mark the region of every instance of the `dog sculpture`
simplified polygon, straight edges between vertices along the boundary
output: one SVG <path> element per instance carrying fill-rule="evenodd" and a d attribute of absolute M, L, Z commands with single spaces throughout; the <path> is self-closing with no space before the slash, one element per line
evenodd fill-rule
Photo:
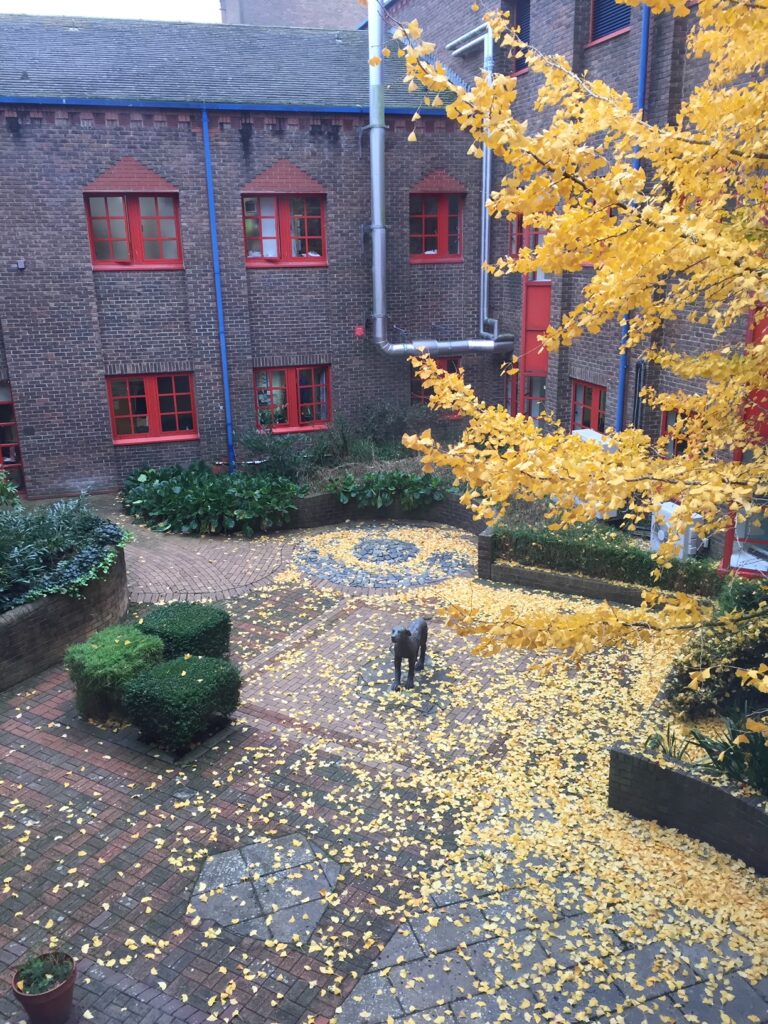
<path fill-rule="evenodd" d="M 408 662 L 408 670 L 405 689 L 414 689 L 414 671 L 421 671 L 424 667 L 428 635 L 427 619 L 419 618 L 412 622 L 408 628 L 400 628 L 392 630 L 391 637 L 393 648 L 395 672 L 395 681 L 392 689 L 397 692 L 401 687 L 401 667 L 404 657 Z"/>

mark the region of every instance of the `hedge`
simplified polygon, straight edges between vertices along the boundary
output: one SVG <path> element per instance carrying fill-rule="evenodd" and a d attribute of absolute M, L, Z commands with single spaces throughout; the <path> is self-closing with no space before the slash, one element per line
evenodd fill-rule
<path fill-rule="evenodd" d="M 125 683 L 163 657 L 163 643 L 158 637 L 145 634 L 135 627 L 119 625 L 107 628 L 93 635 L 88 641 L 71 646 L 66 653 L 64 663 L 75 686 L 76 702 L 79 713 L 85 717 L 100 720 L 124 717 L 122 696 Z"/>
<path fill-rule="evenodd" d="M 328 487 L 329 491 L 336 494 L 341 504 L 347 504 L 352 501 L 356 502 L 359 506 L 381 508 L 391 506 L 397 499 L 405 512 L 445 499 L 449 490 L 448 484 L 434 474 L 414 473 L 392 470 L 390 471 L 372 471 L 357 479 L 352 473 L 330 481 Z"/>
<path fill-rule="evenodd" d="M 689 717 L 716 712 L 725 713 L 748 706 L 762 706 L 766 704 L 765 696 L 749 686 L 744 687 L 736 674 L 736 668 L 753 668 L 768 660 L 768 621 L 756 620 L 733 626 L 716 620 L 696 629 L 672 664 L 664 681 L 665 696 Z M 709 669 L 709 677 L 697 681 L 695 688 L 691 688 L 691 673 Z"/>
<path fill-rule="evenodd" d="M 187 654 L 223 657 L 228 653 L 231 625 L 230 617 L 224 609 L 216 605 L 197 603 L 177 602 L 155 608 L 140 621 L 139 628 L 145 633 L 159 637 L 162 641 L 166 658 L 174 658 Z"/>
<path fill-rule="evenodd" d="M 124 702 L 131 722 L 139 728 L 142 741 L 180 755 L 227 723 L 239 703 L 240 677 L 236 668 L 227 661 L 203 656 L 179 658 L 162 663 L 128 682 L 124 689 Z"/>
<path fill-rule="evenodd" d="M 626 534 L 607 525 L 582 524 L 552 532 L 545 528 L 525 525 L 497 527 L 494 536 L 495 557 L 506 557 L 522 565 L 542 567 L 563 572 L 574 572 L 590 577 L 644 586 L 657 586 L 668 590 L 694 593 L 708 597 L 715 597 L 723 587 L 722 579 L 713 563 L 705 560 L 689 559 L 674 562 L 671 567 L 662 570 L 661 577 L 655 581 L 653 574 L 657 566 L 649 551 L 637 546 Z"/>

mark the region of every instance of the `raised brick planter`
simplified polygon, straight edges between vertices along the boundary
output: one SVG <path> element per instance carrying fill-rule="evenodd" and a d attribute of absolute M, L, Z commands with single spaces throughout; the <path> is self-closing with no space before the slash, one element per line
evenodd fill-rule
<path fill-rule="evenodd" d="M 540 568 L 503 563 L 494 560 L 493 539 L 493 529 L 488 527 L 478 535 L 478 577 L 493 581 L 570 595 L 581 596 L 600 601 L 605 600 L 613 603 L 637 606 L 642 605 L 642 588 L 583 576 L 556 572 Z"/>
<path fill-rule="evenodd" d="M 712 784 L 702 777 L 686 772 L 671 762 L 662 764 L 619 744 L 610 750 L 610 762 L 608 802 L 610 807 L 643 819 L 656 821 L 663 826 L 672 827 L 693 838 L 707 842 L 718 850 L 741 860 L 762 875 L 768 875 L 768 801 L 762 798 L 745 796 L 730 787 Z"/>
<path fill-rule="evenodd" d="M 92 581 L 78 596 L 52 595 L 13 609 L 0 616 L 0 690 L 10 689 L 61 660 L 67 647 L 73 643 L 82 641 L 98 630 L 119 621 L 126 613 L 128 606 L 128 594 L 124 552 L 120 548 L 116 561 L 104 578 Z"/>
<path fill-rule="evenodd" d="M 290 528 L 311 528 L 342 523 L 348 520 L 389 519 L 430 522 L 439 523 L 463 529 L 477 534 L 482 530 L 483 524 L 474 520 L 470 512 L 462 506 L 455 495 L 450 495 L 444 500 L 410 511 L 403 510 L 398 501 L 381 509 L 360 507 L 355 501 L 343 506 L 334 494 L 325 493 L 298 499 L 297 509 L 290 521 Z"/>

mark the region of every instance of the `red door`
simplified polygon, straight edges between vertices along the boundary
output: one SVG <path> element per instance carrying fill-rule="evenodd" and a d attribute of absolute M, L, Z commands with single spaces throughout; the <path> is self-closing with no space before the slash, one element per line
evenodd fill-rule
<path fill-rule="evenodd" d="M 6 472 L 15 485 L 20 489 L 24 489 L 23 469 L 14 409 L 10 387 L 7 383 L 0 383 L 0 469 Z"/>
<path fill-rule="evenodd" d="M 551 280 L 544 272 L 538 271 L 524 276 L 522 298 L 522 337 L 519 379 L 518 407 L 524 414 L 537 418 L 544 408 L 546 379 L 548 367 L 548 353 L 541 347 L 540 338 L 551 322 Z M 543 238 L 540 228 L 524 228 L 523 245 L 534 250 Z"/>

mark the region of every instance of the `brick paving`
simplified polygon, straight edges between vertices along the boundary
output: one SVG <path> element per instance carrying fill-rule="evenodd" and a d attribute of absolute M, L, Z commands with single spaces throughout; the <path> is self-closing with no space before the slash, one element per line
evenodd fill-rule
<path fill-rule="evenodd" d="M 6 976 L 26 951 L 43 947 L 52 933 L 78 958 L 77 1015 L 100 1024 L 245 1020 L 249 1024 L 326 1024 L 338 1012 L 339 1023 L 401 1021 L 436 1024 L 598 1020 L 629 1024 L 683 1024 L 685 1012 L 721 1024 L 712 995 L 726 985 L 734 1021 L 768 1022 L 768 984 L 754 988 L 739 975 L 745 956 L 712 943 L 705 966 L 700 951 L 627 932 L 621 920 L 589 928 L 590 882 L 540 854 L 530 870 L 553 873 L 554 906 L 542 911 L 524 870 L 490 875 L 482 892 L 447 886 L 430 897 L 432 910 L 416 912 L 399 925 L 390 910 L 415 883 L 414 869 L 438 811 L 403 816 L 394 835 L 390 803 L 407 799 L 410 767 L 389 757 L 388 658 L 379 652 L 392 625 L 430 607 L 427 595 L 376 594 L 364 589 L 320 586 L 289 568 L 293 542 L 286 537 L 248 543 L 159 536 L 132 526 L 138 542 L 127 550 L 131 592 L 135 601 L 192 595 L 226 600 L 233 615 L 233 653 L 244 673 L 243 702 L 234 728 L 181 763 L 171 764 L 73 716 L 71 686 L 62 668 L 51 669 L 18 691 L 0 695 L 0 857 L 4 882 L 0 895 L 1 962 Z M 508 673 L 523 661 L 480 662 L 465 642 L 436 618 L 431 624 L 430 657 L 416 693 L 402 697 L 401 711 L 430 723 L 439 708 L 446 729 L 457 735 L 483 727 L 490 764 L 497 738 L 482 706 L 459 700 L 445 706 L 443 693 L 472 673 Z M 498 953 L 488 932 L 501 920 L 513 939 L 501 977 L 494 966 Z M 618 972 L 647 983 L 639 1002 L 619 1018 L 617 1007 L 637 995 L 614 982 Z M 306 880 L 291 871 L 309 848 L 325 873 Z M 23 1017 L 7 990 L 0 992 L 0 1020 L 20 1024 Z M 268 844 L 270 860 L 248 875 L 254 844 Z M 573 1003 L 576 971 L 591 1000 L 587 1013 Z M 200 895 L 200 880 L 221 885 L 209 902 Z M 523 686 L 512 697 L 524 717 L 527 690 Z M 657 960 L 677 966 L 655 981 Z M 346 951 L 330 970 L 325 949 Z M 440 828 L 450 838 L 454 823 L 445 815 Z M 226 993 L 234 979 L 236 1004 Z M 435 755 L 424 738 L 424 758 Z M 357 849 L 352 862 L 343 847 Z"/>

